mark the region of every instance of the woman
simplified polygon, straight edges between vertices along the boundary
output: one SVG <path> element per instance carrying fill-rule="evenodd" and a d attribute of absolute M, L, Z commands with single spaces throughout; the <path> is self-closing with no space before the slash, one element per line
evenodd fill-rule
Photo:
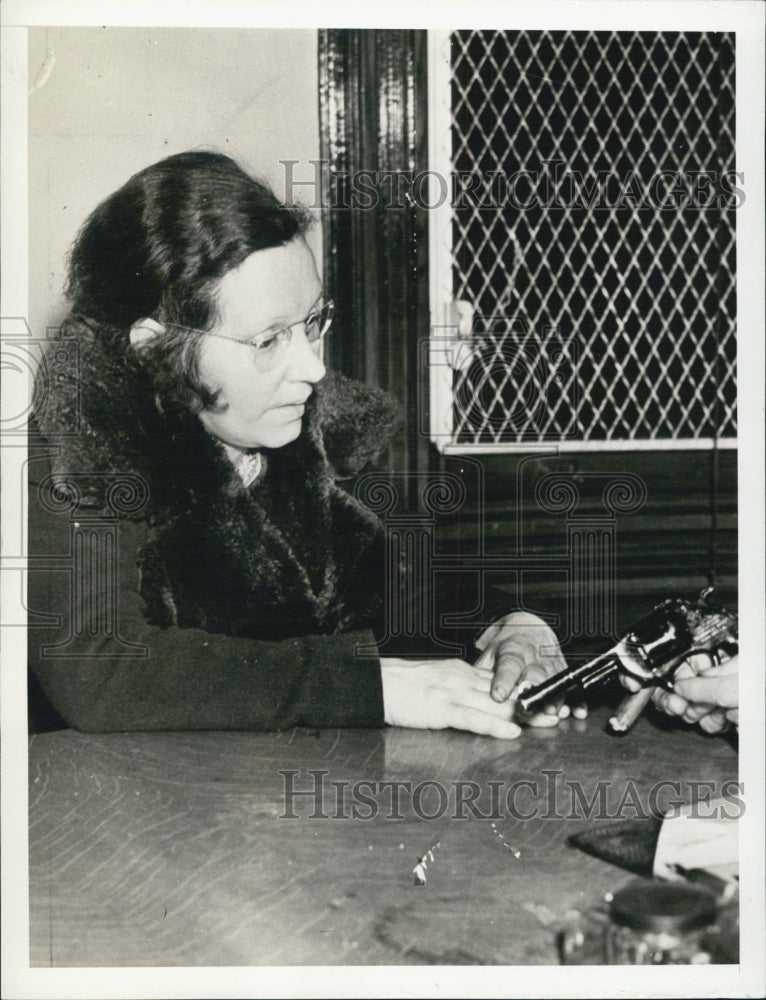
<path fill-rule="evenodd" d="M 31 438 L 30 553 L 74 563 L 69 575 L 45 567 L 30 573 L 30 665 L 44 692 L 67 724 L 83 730 L 270 729 L 294 725 L 455 727 L 505 738 L 518 736 L 512 693 L 522 674 L 530 683 L 563 666 L 552 632 L 532 615 L 510 615 L 486 632 L 475 667 L 456 660 L 404 660 L 357 655 L 357 646 L 372 646 L 382 623 L 381 585 L 385 538 L 379 521 L 338 484 L 373 458 L 397 424 L 396 407 L 386 394 L 326 373 L 317 348 L 332 318 L 305 235 L 310 220 L 303 210 L 281 205 L 270 191 L 221 154 L 194 152 L 170 157 L 138 173 L 99 206 L 86 222 L 72 250 L 68 288 L 71 311 L 61 330 L 62 344 L 77 347 L 79 371 L 50 380 L 38 418 L 41 439 Z"/>

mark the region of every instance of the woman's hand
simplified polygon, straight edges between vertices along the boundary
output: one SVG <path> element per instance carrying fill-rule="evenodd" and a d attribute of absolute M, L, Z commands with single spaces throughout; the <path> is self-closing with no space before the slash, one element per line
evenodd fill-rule
<path fill-rule="evenodd" d="M 679 666 L 674 675 L 674 691 L 668 691 L 658 687 L 653 692 L 652 700 L 659 709 L 667 714 L 680 717 L 689 724 L 699 723 L 701 729 L 709 733 L 721 732 L 732 723 L 738 724 L 738 655 L 713 666 L 706 655 L 699 654 L 691 657 Z M 629 690 L 637 690 L 641 683 L 629 675 L 622 675 L 621 680 Z"/>
<path fill-rule="evenodd" d="M 490 669 L 494 674 L 491 689 L 491 698 L 500 703 L 511 702 L 511 715 L 515 710 L 515 699 L 522 687 L 529 687 L 566 668 L 566 664 L 554 632 L 538 617 L 527 612 L 513 612 L 497 621 L 484 631 L 475 644 L 482 652 L 475 664 L 476 669 Z M 542 712 L 523 719 L 528 725 L 551 726 L 570 713 L 568 706 L 563 706 L 563 699 L 545 706 Z M 583 719 L 588 712 L 584 705 L 578 705 L 574 714 Z"/>
<path fill-rule="evenodd" d="M 494 699 L 490 695 L 493 679 L 493 671 L 486 667 L 476 667 L 456 659 L 428 660 L 421 661 L 392 658 L 381 658 L 381 667 L 385 723 L 390 725 L 414 728 L 440 729 L 449 727 L 504 739 L 514 739 L 520 735 L 520 727 L 511 721 L 512 705 Z"/>

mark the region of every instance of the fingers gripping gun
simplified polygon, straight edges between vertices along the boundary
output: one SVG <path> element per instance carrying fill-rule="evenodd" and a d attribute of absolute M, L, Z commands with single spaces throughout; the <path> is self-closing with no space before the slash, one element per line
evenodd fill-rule
<path fill-rule="evenodd" d="M 705 653 L 713 663 L 717 663 L 722 652 L 732 656 L 738 649 L 738 617 L 725 609 L 709 604 L 713 588 L 706 588 L 695 603 L 678 598 L 669 599 L 657 605 L 649 614 L 633 625 L 611 649 L 587 663 L 566 669 L 543 682 L 520 692 L 516 702 L 523 711 L 530 711 L 551 698 L 574 688 L 585 690 L 603 684 L 622 669 L 643 683 L 639 691 L 625 698 L 609 722 L 612 731 L 618 733 L 628 732 L 647 704 L 654 689 L 659 686 L 672 690 L 674 673 L 677 667 L 692 655 Z"/>

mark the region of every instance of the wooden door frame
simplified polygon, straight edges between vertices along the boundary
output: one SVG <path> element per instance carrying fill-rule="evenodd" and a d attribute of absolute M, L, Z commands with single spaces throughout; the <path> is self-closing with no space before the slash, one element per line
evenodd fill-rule
<path fill-rule="evenodd" d="M 411 198 L 412 179 L 428 170 L 427 103 L 427 32 L 423 30 L 323 29 L 319 30 L 319 84 L 320 152 L 323 174 L 324 282 L 336 305 L 333 333 L 328 340 L 328 361 L 330 366 L 356 379 L 387 390 L 399 399 L 404 409 L 405 430 L 389 448 L 386 464 L 390 471 L 419 472 L 428 468 L 430 447 L 418 406 L 427 408 L 428 379 L 420 360 L 419 344 L 429 336 L 428 210 Z"/>

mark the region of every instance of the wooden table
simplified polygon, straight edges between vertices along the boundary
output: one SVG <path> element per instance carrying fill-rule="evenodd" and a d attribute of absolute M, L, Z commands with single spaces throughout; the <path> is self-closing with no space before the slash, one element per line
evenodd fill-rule
<path fill-rule="evenodd" d="M 687 798 L 690 781 L 737 779 L 737 757 L 732 742 L 646 717 L 622 740 L 603 732 L 608 709 L 598 709 L 586 723 L 569 720 L 554 730 L 529 730 L 518 741 L 504 742 L 451 731 L 297 730 L 281 733 L 114 734 L 90 735 L 61 731 L 34 736 L 30 742 L 30 900 L 32 966 L 189 966 L 343 964 L 556 964 L 555 930 L 569 910 L 591 905 L 630 879 L 630 873 L 566 845 L 568 835 L 615 819 L 577 816 L 567 781 L 579 781 L 588 799 L 608 780 L 608 809 L 614 812 L 631 778 L 643 804 L 658 780 L 679 781 Z M 482 792 L 476 808 L 490 814 L 490 781 L 500 782 L 501 804 L 511 783 L 525 779 L 538 782 L 538 795 L 528 786 L 516 786 L 518 812 L 539 811 L 535 819 L 505 819 L 453 818 L 453 804 L 444 809 L 433 787 L 422 786 L 417 810 L 406 786 L 400 786 L 400 819 L 390 818 L 389 792 L 375 782 L 440 782 L 452 797 L 456 780 L 475 781 Z M 315 804 L 307 797 L 293 799 L 294 819 L 285 818 L 285 770 L 295 771 L 294 788 L 312 787 L 311 770 L 324 771 L 324 818 L 309 818 Z M 374 818 L 343 818 L 334 782 L 348 781 L 346 806 Z M 417 884 L 412 868 L 437 840 L 423 886 Z M 558 818 L 544 818 L 554 781 Z M 373 805 L 350 793 L 354 781 L 374 782 L 361 790 Z"/>

